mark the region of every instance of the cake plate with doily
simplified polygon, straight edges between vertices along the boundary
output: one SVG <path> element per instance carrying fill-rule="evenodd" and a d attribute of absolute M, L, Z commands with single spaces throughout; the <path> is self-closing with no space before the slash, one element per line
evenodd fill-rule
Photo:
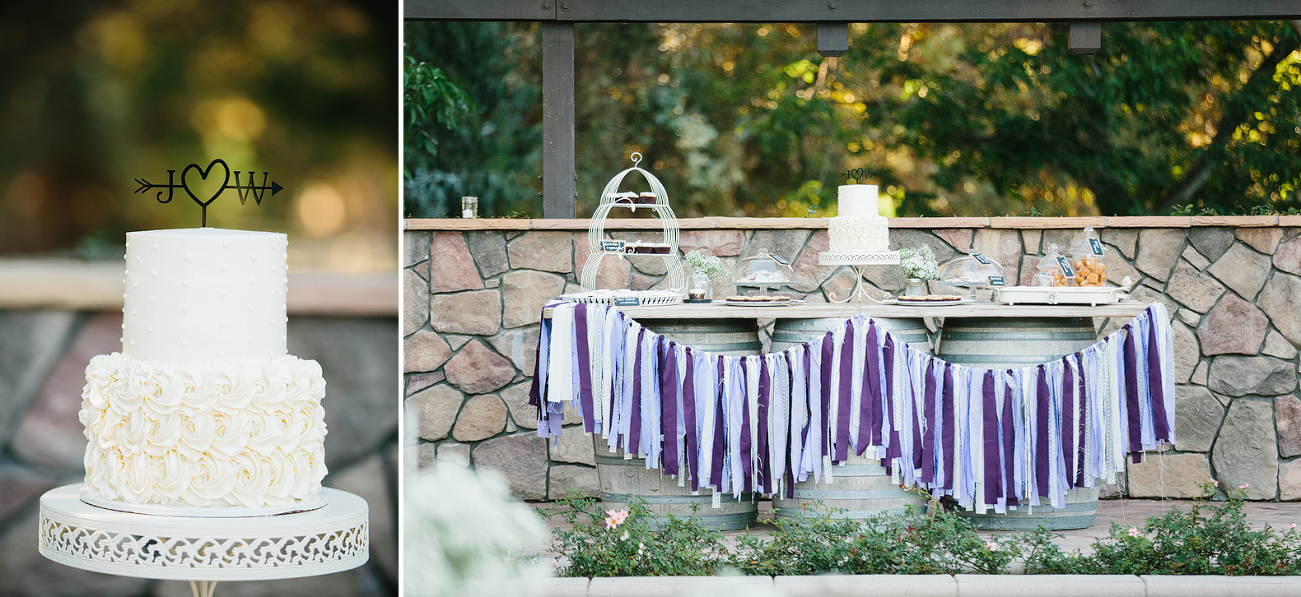
<path fill-rule="evenodd" d="M 877 303 L 882 302 L 869 295 L 863 282 L 867 267 L 878 266 L 898 265 L 900 261 L 899 251 L 825 251 L 819 253 L 819 265 L 828 266 L 853 266 L 857 274 L 853 288 L 847 297 L 841 301 L 828 297 L 833 303 L 844 303 L 853 300 L 855 296 L 860 295 L 872 302 Z M 890 298 L 887 293 L 886 299 Z"/>
<path fill-rule="evenodd" d="M 269 516 L 215 517 L 170 516 L 124 512 L 90 505 L 80 499 L 81 483 L 52 489 L 40 498 L 39 551 L 44 557 L 67 566 L 102 573 L 141 578 L 189 580 L 195 597 L 212 597 L 218 581 L 272 580 L 321 575 L 357 568 L 368 560 L 368 506 L 361 497 L 335 489 L 321 489 L 326 504 L 314 510 Z"/>

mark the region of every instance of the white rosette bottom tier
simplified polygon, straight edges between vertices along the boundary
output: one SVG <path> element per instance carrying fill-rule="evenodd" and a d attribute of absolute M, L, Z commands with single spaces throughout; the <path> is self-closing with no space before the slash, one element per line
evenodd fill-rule
<path fill-rule="evenodd" d="M 322 507 L 321 482 L 326 473 L 323 444 L 326 430 L 321 402 L 326 385 L 317 362 L 286 355 L 267 360 L 212 363 L 175 363 L 135 360 L 116 353 L 95 357 L 88 365 L 80 418 L 89 441 L 84 460 L 86 472 L 83 500 L 98 506 L 137 513 L 204 517 L 268 515 Z"/>
<path fill-rule="evenodd" d="M 828 229 L 829 247 L 831 251 L 861 251 L 874 252 L 887 251 L 889 244 L 889 237 L 888 218 L 874 215 L 866 217 L 850 217 L 838 216 L 830 219 Z"/>

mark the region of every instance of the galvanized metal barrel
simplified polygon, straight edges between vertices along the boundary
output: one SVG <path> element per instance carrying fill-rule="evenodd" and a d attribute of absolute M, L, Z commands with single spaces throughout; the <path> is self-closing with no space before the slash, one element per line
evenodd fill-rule
<path fill-rule="evenodd" d="M 645 458 L 624 459 L 622 449 L 612 454 L 601 437 L 594 436 L 596 447 L 595 461 L 601 486 L 600 498 L 606 510 L 623 508 L 636 497 L 643 500 L 655 518 L 652 525 L 657 527 L 666 522 L 669 515 L 682 519 L 693 517 L 709 528 L 728 530 L 747 528 L 755 522 L 757 514 L 757 503 L 753 494 L 743 493 L 739 501 L 730 495 L 722 495 L 719 508 L 712 508 L 713 491 L 702 489 L 698 495 L 692 495 L 689 481 L 679 488 L 678 479 L 663 475 L 659 469 L 647 469 Z"/>
<path fill-rule="evenodd" d="M 834 510 L 830 515 L 834 518 L 867 519 L 875 516 L 903 514 L 910 504 L 924 509 L 927 500 L 902 489 L 876 459 L 858 455 L 851 455 L 844 466 L 832 466 L 832 482 L 815 484 L 812 479 L 795 484 L 793 499 L 774 495 L 773 504 L 776 516 L 787 518 L 822 515 L 817 509 L 818 502 Z"/>
<path fill-rule="evenodd" d="M 725 318 L 721 319 L 696 319 L 644 320 L 640 322 L 648 329 L 664 336 L 680 344 L 717 354 L 734 355 L 748 355 L 761 353 L 762 348 L 755 319 L 742 318 Z"/>
<path fill-rule="evenodd" d="M 1095 523 L 1099 496 L 1099 487 L 1078 488 L 1067 490 L 1065 497 L 1065 507 L 1060 509 L 1045 505 L 1038 507 L 1020 506 L 1015 510 L 1010 510 L 1005 514 L 996 514 L 992 510 L 983 515 L 959 509 L 955 512 L 978 530 L 1033 530 L 1041 526 L 1049 530 L 1065 530 L 1089 528 Z"/>
<path fill-rule="evenodd" d="M 852 454 L 843 467 L 837 466 L 832 469 L 833 484 L 817 483 L 811 478 L 795 484 L 793 500 L 774 495 L 773 505 L 778 517 L 796 517 L 808 514 L 816 514 L 816 510 L 806 510 L 819 502 L 839 511 L 832 514 L 836 517 L 862 519 L 884 514 L 902 514 L 908 504 L 924 505 L 925 501 L 901 489 L 877 460 Z M 806 319 L 778 319 L 774 324 L 770 351 L 780 351 L 799 344 L 821 340 L 826 333 L 842 326 L 846 318 L 810 318 Z M 879 325 L 897 338 L 926 353 L 931 354 L 931 336 L 921 318 L 873 318 Z"/>
<path fill-rule="evenodd" d="M 678 479 L 663 475 L 660 469 L 647 469 L 644 458 L 625 459 L 622 450 L 612 454 L 601 437 L 594 436 L 596 447 L 596 466 L 601 486 L 601 500 L 610 508 L 621 508 L 636 497 L 645 501 L 658 522 L 664 522 L 670 514 L 680 519 L 693 516 L 711 528 L 730 530 L 745 528 L 753 524 L 757 515 L 757 502 L 752 494 L 744 493 L 739 501 L 729 495 L 722 496 L 720 508 L 712 508 L 712 491 L 705 489 L 692 496 L 689 480 L 680 488 Z M 707 319 L 641 320 L 648 329 L 686 346 L 716 354 L 735 355 L 759 354 L 762 349 L 755 320 L 746 318 Z"/>
<path fill-rule="evenodd" d="M 774 324 L 771 342 L 771 351 L 776 352 L 814 340 L 819 340 L 829 331 L 839 328 L 847 320 L 844 318 L 809 318 L 805 319 L 777 319 Z M 878 324 L 897 338 L 906 342 L 911 346 L 928 354 L 932 353 L 931 336 L 922 319 L 916 318 L 873 318 Z"/>
<path fill-rule="evenodd" d="M 970 366 L 1000 369 L 1024 367 L 1050 361 L 1086 348 L 1096 341 L 1096 332 L 1091 318 L 948 318 L 943 325 L 937 356 L 947 361 Z M 959 509 L 957 513 L 979 530 L 1032 530 L 1041 525 L 1050 530 L 1080 529 L 1091 527 L 1096 519 L 1098 488 L 1080 488 L 1067 491 L 1065 508 L 1057 509 L 1050 506 L 1022 507 L 1003 515 L 990 511 L 984 515 Z"/>
<path fill-rule="evenodd" d="M 948 362 L 970 366 L 999 369 L 1023 367 L 1053 360 L 1087 347 L 1095 341 L 1096 334 L 1091 318 L 947 318 L 943 325 L 937 355 Z"/>

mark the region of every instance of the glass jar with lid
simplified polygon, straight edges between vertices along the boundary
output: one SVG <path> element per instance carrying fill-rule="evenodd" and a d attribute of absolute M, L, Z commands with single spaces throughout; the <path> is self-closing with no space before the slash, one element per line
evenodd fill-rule
<path fill-rule="evenodd" d="M 941 265 L 939 269 L 939 283 L 947 286 L 967 288 L 971 290 L 972 298 L 975 299 L 975 290 L 993 287 L 1001 287 L 1006 285 L 1003 268 L 998 262 L 980 253 L 974 253 L 955 258 Z"/>
<path fill-rule="evenodd" d="M 1050 244 L 1047 252 L 1038 262 L 1037 272 L 1032 280 L 1032 285 L 1060 287 L 1074 286 L 1076 282 L 1075 272 L 1070 261 L 1064 256 L 1060 254 L 1057 244 Z M 1042 276 L 1047 276 L 1051 283 L 1046 284 L 1040 283 Z"/>
<path fill-rule="evenodd" d="M 765 249 L 759 249 L 755 255 L 739 260 L 731 270 L 730 281 L 732 285 L 737 287 L 738 294 L 743 294 L 755 288 L 759 294 L 764 295 L 775 289 L 794 283 L 795 279 L 794 271 L 787 261 L 779 256 L 770 253 Z"/>
<path fill-rule="evenodd" d="M 1081 286 L 1104 286 L 1107 280 L 1105 257 L 1107 251 L 1098 237 L 1092 226 L 1084 228 L 1083 239 L 1071 248 L 1070 254 L 1076 285 Z"/>

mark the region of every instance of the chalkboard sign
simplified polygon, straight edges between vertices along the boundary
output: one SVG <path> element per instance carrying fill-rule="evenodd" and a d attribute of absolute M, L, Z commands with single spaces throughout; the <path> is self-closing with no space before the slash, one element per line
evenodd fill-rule
<path fill-rule="evenodd" d="M 1098 256 L 1102 256 L 1104 252 L 1102 245 L 1099 239 L 1093 238 L 1088 239 L 1091 249 L 1092 253 Z"/>
<path fill-rule="evenodd" d="M 1075 275 L 1071 266 L 1066 258 L 1062 256 L 1058 256 L 1057 259 L 1062 270 L 1064 274 L 1068 277 L 1072 277 Z"/>
<path fill-rule="evenodd" d="M 638 297 L 614 297 L 614 306 L 640 306 L 640 301 Z"/>
<path fill-rule="evenodd" d="M 603 252 L 616 252 L 621 253 L 625 251 L 626 241 L 620 240 L 602 240 L 600 243 L 600 247 Z"/>
<path fill-rule="evenodd" d="M 991 261 L 980 253 L 972 253 L 971 256 L 973 258 L 983 265 L 990 265 Z"/>
<path fill-rule="evenodd" d="M 990 284 L 996 286 L 1005 286 L 1005 281 L 1003 276 L 990 276 L 989 279 Z"/>

